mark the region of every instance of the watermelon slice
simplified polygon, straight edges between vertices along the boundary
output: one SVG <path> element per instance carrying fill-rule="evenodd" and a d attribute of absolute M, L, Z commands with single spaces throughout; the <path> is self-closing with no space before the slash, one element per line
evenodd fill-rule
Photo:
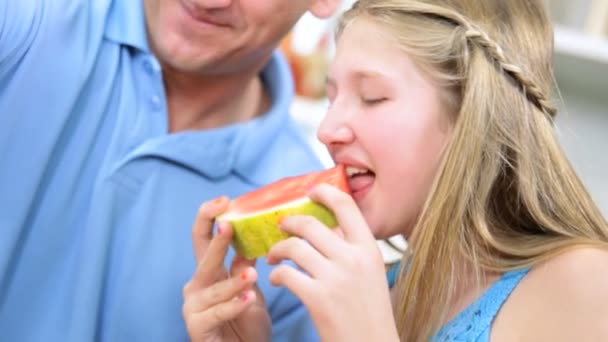
<path fill-rule="evenodd" d="M 314 216 L 330 228 L 337 226 L 337 222 L 333 213 L 324 206 L 310 199 L 307 194 L 314 186 L 323 183 L 328 183 L 349 194 L 350 192 L 344 165 L 338 165 L 330 169 L 297 176 L 284 178 L 266 186 L 245 194 L 231 201 L 228 210 L 216 218 L 217 222 L 230 222 L 234 232 L 232 244 L 238 254 L 248 259 L 252 259 L 265 255 L 274 244 L 290 236 L 278 227 L 280 220 L 287 215 L 293 214 Z"/>

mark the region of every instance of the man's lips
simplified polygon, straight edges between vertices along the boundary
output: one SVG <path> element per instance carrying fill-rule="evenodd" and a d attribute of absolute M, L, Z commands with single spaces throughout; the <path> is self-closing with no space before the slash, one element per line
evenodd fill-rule
<path fill-rule="evenodd" d="M 187 1 L 181 1 L 182 6 L 188 15 L 193 19 L 198 22 L 205 24 L 223 27 L 229 27 L 231 23 L 227 18 L 223 18 L 220 16 L 215 16 L 209 15 L 204 12 L 197 9 L 196 6 Z"/>

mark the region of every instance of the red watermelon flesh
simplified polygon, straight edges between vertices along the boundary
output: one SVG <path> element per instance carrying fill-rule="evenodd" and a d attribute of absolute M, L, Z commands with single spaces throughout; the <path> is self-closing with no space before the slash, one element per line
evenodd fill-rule
<path fill-rule="evenodd" d="M 332 168 L 302 175 L 284 178 L 268 185 L 243 195 L 235 199 L 230 203 L 228 211 L 218 217 L 218 222 L 226 221 L 231 223 L 234 231 L 233 245 L 238 253 L 247 258 L 253 258 L 265 255 L 275 243 L 290 236 L 278 227 L 278 223 L 284 216 L 293 214 L 314 216 L 329 227 L 335 227 L 337 222 L 332 212 L 324 206 L 311 200 L 307 195 L 314 186 L 324 183 L 329 184 L 345 192 L 350 193 L 344 165 L 340 164 Z"/>

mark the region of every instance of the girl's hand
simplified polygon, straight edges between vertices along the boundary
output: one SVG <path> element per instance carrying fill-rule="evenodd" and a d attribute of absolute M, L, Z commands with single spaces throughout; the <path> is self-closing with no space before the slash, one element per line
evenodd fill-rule
<path fill-rule="evenodd" d="M 193 245 L 198 266 L 192 278 L 185 286 L 183 290 L 184 301 L 183 308 L 183 316 L 192 342 L 213 341 L 271 341 L 271 322 L 261 293 L 255 284 L 257 277 L 254 262 L 235 256 L 229 271 L 224 267 L 224 261 L 232 236 L 231 225 L 221 225 L 213 237 L 213 226 L 214 218 L 226 210 L 228 203 L 226 197 L 202 204 L 193 227 Z"/>
<path fill-rule="evenodd" d="M 322 339 L 326 341 L 398 341 L 383 260 L 374 237 L 352 198 L 347 194 L 329 185 L 320 185 L 309 194 L 312 199 L 323 204 L 333 211 L 339 223 L 336 233 L 311 216 L 288 216 L 281 223 L 281 228 L 294 236 L 275 245 L 268 254 L 267 261 L 272 264 L 276 264 L 285 259 L 293 260 L 303 271 L 284 265 L 277 267 L 270 275 L 270 280 L 273 285 L 285 286 L 301 299 L 308 309 Z"/>

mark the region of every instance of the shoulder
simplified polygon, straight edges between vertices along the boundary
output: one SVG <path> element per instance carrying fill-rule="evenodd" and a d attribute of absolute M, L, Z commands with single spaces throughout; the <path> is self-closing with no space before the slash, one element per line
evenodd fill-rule
<path fill-rule="evenodd" d="M 102 29 L 105 22 L 105 16 L 112 0 L 28 0 L 26 1 L 0 1 L 0 74 L 13 70 L 16 66 L 23 65 L 25 55 L 33 56 L 37 65 L 55 60 L 63 60 L 70 46 L 77 44 L 87 46 L 93 38 L 92 34 Z M 48 58 L 55 55 L 61 56 L 61 58 Z M 78 55 L 83 55 L 79 50 Z"/>
<path fill-rule="evenodd" d="M 45 2 L 41 0 L 35 1 L 4 1 L 0 2 L 0 72 L 4 69 L 11 69 L 12 63 L 19 60 L 32 43 L 39 29 L 44 8 Z"/>
<path fill-rule="evenodd" d="M 535 267 L 530 271 L 528 283 L 546 289 L 537 295 L 549 298 L 560 296 L 562 301 L 571 301 L 573 305 L 579 304 L 588 299 L 598 299 L 602 297 L 608 300 L 608 254 L 608 250 L 590 247 L 581 247 L 560 254 Z"/>
<path fill-rule="evenodd" d="M 608 250 L 590 247 L 581 247 L 560 254 L 534 267 L 515 290 L 497 318 L 492 335 L 492 341 L 501 341 L 515 338 L 508 331 L 517 331 L 518 339 L 529 340 L 571 341 L 576 339 L 589 340 L 608 340 Z M 508 339 L 500 338 L 509 335 Z"/>
<path fill-rule="evenodd" d="M 534 290 L 537 297 L 541 300 L 561 303 L 572 310 L 587 310 L 602 302 L 605 310 L 608 314 L 608 250 L 589 247 L 580 247 L 556 256 L 540 264 L 530 271 L 528 282 L 527 286 Z"/>
<path fill-rule="evenodd" d="M 105 14 L 113 1 L 111 0 L 29 0 L 27 1 L 2 1 L 0 4 L 0 41 L 8 38 L 12 38 L 22 32 L 28 34 L 45 33 L 36 28 L 45 25 L 51 28 L 55 25 L 62 23 L 73 26 L 75 24 L 74 17 L 90 17 L 91 14 Z"/>

